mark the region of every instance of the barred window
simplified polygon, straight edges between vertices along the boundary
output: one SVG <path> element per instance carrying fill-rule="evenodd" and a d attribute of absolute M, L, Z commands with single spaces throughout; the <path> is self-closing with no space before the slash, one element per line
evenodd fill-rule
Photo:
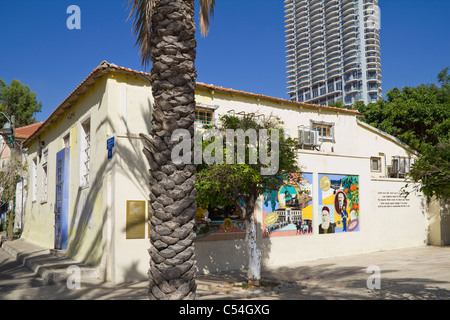
<path fill-rule="evenodd" d="M 41 202 L 45 202 L 47 201 L 48 181 L 48 150 L 47 150 L 43 152 L 42 161 L 42 185 Z"/>
<path fill-rule="evenodd" d="M 90 182 L 90 152 L 91 148 L 90 129 L 90 119 L 89 119 L 82 123 L 81 137 L 80 152 L 81 150 L 80 157 L 81 162 L 80 165 L 80 176 L 81 180 L 80 183 L 81 187 L 88 187 Z"/>
<path fill-rule="evenodd" d="M 381 172 L 381 159 L 377 157 L 373 157 L 370 159 L 371 165 L 371 172 Z"/>
<path fill-rule="evenodd" d="M 70 133 L 68 134 L 67 135 L 63 137 L 63 148 L 70 148 Z"/>
<path fill-rule="evenodd" d="M 320 141 L 323 141 L 335 143 L 335 123 L 319 121 L 314 120 L 310 120 L 311 125 L 311 129 L 318 132 L 318 137 Z"/>
<path fill-rule="evenodd" d="M 209 125 L 213 124 L 214 112 L 214 110 L 212 110 L 204 108 L 196 108 L 195 113 L 195 122 L 196 124 L 205 125 Z"/>
<path fill-rule="evenodd" d="M 313 129 L 319 133 L 317 134 L 321 137 L 326 138 L 332 138 L 332 125 L 318 124 L 313 124 Z"/>
<path fill-rule="evenodd" d="M 38 165 L 37 157 L 35 157 L 32 162 L 32 200 L 33 202 L 37 201 L 37 194 L 38 184 L 37 180 L 38 176 L 37 174 L 38 170 L 37 164 Z"/>

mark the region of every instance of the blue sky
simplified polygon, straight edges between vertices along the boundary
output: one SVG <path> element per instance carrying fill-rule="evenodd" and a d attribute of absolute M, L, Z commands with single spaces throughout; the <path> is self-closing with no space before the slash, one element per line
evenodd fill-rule
<path fill-rule="evenodd" d="M 124 0 L 0 0 L 0 78 L 9 84 L 12 79 L 18 79 L 37 93 L 37 99 L 43 103 L 43 110 L 35 116 L 38 121 L 44 121 L 50 114 L 92 70 L 104 60 L 129 68 L 148 72 L 141 66 L 137 48 L 132 33 L 132 22 L 127 20 L 127 9 Z M 287 99 L 285 73 L 284 12 L 282 0 L 218 0 L 209 35 L 205 38 L 198 37 L 197 59 L 196 64 L 198 76 L 197 81 L 205 83 Z M 381 47 L 383 94 L 395 87 L 416 86 L 422 83 L 435 83 L 438 72 L 450 64 L 450 18 L 450 0 L 380 0 L 381 18 Z M 81 8 L 81 30 L 69 30 L 65 25 L 70 15 L 65 12 L 73 3 Z"/>

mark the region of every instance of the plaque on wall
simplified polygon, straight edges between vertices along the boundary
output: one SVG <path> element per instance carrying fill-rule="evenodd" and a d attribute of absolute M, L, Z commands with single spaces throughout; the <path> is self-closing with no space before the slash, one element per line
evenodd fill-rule
<path fill-rule="evenodd" d="M 127 201 L 126 216 L 126 239 L 145 239 L 145 221 L 146 201 Z"/>

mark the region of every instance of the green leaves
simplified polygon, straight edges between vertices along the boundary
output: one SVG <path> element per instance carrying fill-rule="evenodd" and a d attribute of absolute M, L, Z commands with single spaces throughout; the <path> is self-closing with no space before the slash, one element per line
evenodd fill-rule
<path fill-rule="evenodd" d="M 223 165 L 212 165 L 207 167 L 196 174 L 197 203 L 205 207 L 210 204 L 212 207 L 221 206 L 233 205 L 237 198 L 247 195 L 251 192 L 253 186 L 261 183 L 261 174 L 249 166 L 236 164 L 232 165 L 225 164 Z"/>
<path fill-rule="evenodd" d="M 0 79 L 0 111 L 8 115 L 8 116 L 15 115 L 15 128 L 25 126 L 36 122 L 34 114 L 41 111 L 42 106 L 42 102 L 37 103 L 36 97 L 36 93 L 31 91 L 28 86 L 21 84 L 21 82 L 17 80 L 12 80 L 9 86 L 5 84 L 3 80 Z M 0 119 L 0 130 L 7 121 L 3 116 Z"/>
<path fill-rule="evenodd" d="M 150 64 L 152 55 L 151 50 L 151 41 L 154 36 L 152 33 L 153 29 L 152 21 L 157 15 L 160 20 L 165 18 L 169 13 L 167 10 L 163 10 L 155 15 L 156 6 L 160 6 L 159 1 L 151 0 L 127 0 L 129 14 L 128 19 L 133 18 L 133 34 L 136 38 L 136 44 L 139 48 L 139 52 L 142 64 L 146 69 Z M 215 0 L 199 0 L 200 7 L 199 18 L 200 29 L 202 36 L 206 36 L 209 32 L 210 20 L 214 13 Z"/>
<path fill-rule="evenodd" d="M 145 68 L 149 66 L 151 61 L 150 45 L 151 31 L 152 18 L 154 7 L 154 1 L 150 0 L 127 0 L 128 4 L 129 14 L 128 19 L 133 17 L 133 24 L 134 26 L 133 31 L 133 35 L 137 37 L 136 41 L 136 45 L 139 46 L 139 51 L 141 58 L 142 63 Z"/>
<path fill-rule="evenodd" d="M 417 182 L 421 182 L 420 191 L 423 191 L 425 195 L 431 197 L 435 196 L 446 200 L 450 199 L 450 140 L 448 135 L 444 138 L 435 146 L 428 149 L 412 167 L 410 175 Z"/>
<path fill-rule="evenodd" d="M 440 74 L 442 86 L 438 88 L 435 84 L 422 85 L 414 87 L 395 88 L 387 92 L 387 100 L 380 100 L 367 106 L 360 107 L 360 111 L 364 113 L 364 121 L 388 133 L 397 137 L 417 151 L 422 152 L 430 145 L 435 145 L 439 142 L 439 138 L 447 134 L 450 129 L 450 93 L 447 73 L 445 68 Z"/>
<path fill-rule="evenodd" d="M 450 117 L 450 78 L 448 74 L 449 68 L 447 67 L 438 74 L 439 87 L 433 84 L 422 85 L 414 87 L 395 88 L 387 92 L 387 100 L 380 100 L 365 106 L 360 106 L 359 111 L 364 114 L 363 121 L 400 139 L 421 154 L 419 161 L 414 165 L 411 174 L 414 181 L 423 183 L 421 189 L 428 196 L 449 197 L 449 147 Z"/>
<path fill-rule="evenodd" d="M 257 163 L 249 164 L 248 159 L 249 151 L 247 146 L 245 164 L 218 164 L 209 165 L 203 164 L 197 166 L 196 181 L 197 196 L 196 199 L 197 203 L 204 207 L 208 205 L 215 206 L 225 206 L 233 204 L 238 207 L 241 202 L 247 207 L 254 207 L 254 203 L 258 197 L 266 191 L 276 189 L 287 179 L 296 179 L 301 175 L 295 176 L 288 176 L 287 173 L 301 173 L 296 160 L 297 156 L 295 149 L 295 141 L 289 138 L 285 139 L 282 133 L 280 135 L 279 161 L 278 172 L 274 175 L 266 176 L 261 174 L 261 169 L 264 164 L 257 158 Z M 220 118 L 220 130 L 232 129 L 236 130 L 241 129 L 245 131 L 249 129 L 265 129 L 269 131 L 275 129 L 282 130 L 282 123 L 277 117 L 269 116 L 262 117 L 251 115 L 240 117 L 225 115 Z M 234 142 L 235 153 L 236 155 L 237 142 Z M 270 139 L 266 143 L 270 150 Z M 225 163 L 226 152 L 224 152 L 224 163 Z M 207 147 L 204 143 L 203 148 Z"/>

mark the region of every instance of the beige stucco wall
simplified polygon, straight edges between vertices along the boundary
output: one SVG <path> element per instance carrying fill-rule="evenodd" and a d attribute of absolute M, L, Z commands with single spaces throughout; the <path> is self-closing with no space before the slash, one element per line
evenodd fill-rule
<path fill-rule="evenodd" d="M 126 239 L 126 200 L 148 201 L 148 165 L 142 151 L 142 142 L 138 133 L 148 133 L 150 129 L 152 100 L 148 82 L 140 77 L 116 73 L 109 73 L 94 84 L 51 129 L 41 135 L 41 140 L 46 141 L 49 152 L 49 200 L 45 203 L 40 204 L 40 193 L 33 204 L 29 195 L 26 204 L 23 238 L 52 249 L 54 240 L 54 209 L 56 153 L 62 148 L 62 136 L 71 132 L 69 227 L 69 246 L 67 253 L 70 257 L 99 266 L 109 281 L 121 282 L 147 278 L 149 241 L 147 227 L 144 239 Z M 401 179 L 383 179 L 382 175 L 370 173 L 370 157 L 382 152 L 389 156 L 410 154 L 402 146 L 388 138 L 359 125 L 355 115 L 342 111 L 328 110 L 242 95 L 208 90 L 198 86 L 196 98 L 198 104 L 218 106 L 216 117 L 231 110 L 277 115 L 281 118 L 292 137 L 297 137 L 298 125 L 310 126 L 310 120 L 335 123 L 335 143 L 324 142 L 320 151 L 298 150 L 298 160 L 304 171 L 313 173 L 313 198 L 317 199 L 318 175 L 323 173 L 334 174 L 351 174 L 359 176 L 361 212 L 360 231 L 354 233 L 321 235 L 317 234 L 318 220 L 318 202 L 313 203 L 313 235 L 263 238 L 259 229 L 259 244 L 263 252 L 263 264 L 267 267 L 292 264 L 305 260 L 419 245 L 427 240 L 427 212 L 421 207 L 423 200 L 420 196 L 411 201 L 409 208 L 400 210 L 382 209 L 377 206 L 377 195 L 384 190 L 395 192 L 406 183 Z M 199 272 L 217 272 L 221 270 L 247 268 L 245 240 L 230 241 L 196 242 L 196 253 Z M 90 188 L 79 189 L 79 174 L 80 170 L 79 141 L 82 121 L 91 116 L 92 163 Z M 112 159 L 107 159 L 106 140 L 112 137 L 116 138 Z M 38 152 L 38 140 L 29 147 L 28 164 L 31 169 L 31 162 Z M 262 219 L 261 202 L 256 213 L 257 222 L 261 225 Z M 42 171 L 38 165 L 38 182 Z M 148 220 L 148 207 L 145 214 Z"/>
<path fill-rule="evenodd" d="M 385 179 L 385 163 L 390 164 L 392 156 L 411 156 L 412 152 L 390 136 L 378 132 L 358 123 L 356 116 L 352 114 L 306 107 L 301 108 L 287 103 L 270 102 L 266 100 L 208 90 L 198 90 L 197 101 L 205 105 L 218 106 L 216 114 L 225 114 L 231 109 L 237 113 L 242 111 L 268 114 L 273 113 L 281 118 L 293 137 L 297 137 L 297 129 L 299 125 L 310 126 L 310 120 L 335 123 L 335 142 L 323 142 L 320 151 L 298 150 L 298 159 L 303 171 L 313 173 L 313 235 L 262 238 L 260 231 L 259 245 L 262 250 L 262 265 L 269 268 L 285 265 L 293 265 L 302 261 L 321 258 L 347 255 L 420 245 L 426 244 L 428 231 L 427 210 L 424 204 L 426 199 L 420 194 L 410 194 L 408 202 L 409 206 L 402 208 L 380 208 L 378 197 L 380 192 L 399 193 L 406 183 L 403 179 Z M 318 204 L 318 174 L 333 174 L 359 175 L 360 197 L 360 232 L 340 233 L 325 235 L 318 234 L 319 215 Z M 198 272 L 210 273 L 226 269 L 246 269 L 248 261 L 245 240 L 234 241 L 206 242 L 196 242 Z M 386 154 L 386 162 L 382 159 L 382 169 L 380 173 L 370 171 L 370 157 L 379 157 L 380 152 Z M 262 225 L 262 209 L 256 211 L 258 225 Z"/>
<path fill-rule="evenodd" d="M 113 157 L 115 157 L 112 172 L 111 207 L 113 219 L 111 245 L 111 254 L 110 279 L 119 282 L 126 281 L 130 281 L 134 279 L 142 279 L 146 277 L 149 264 L 148 250 L 150 245 L 149 239 L 148 226 L 145 227 L 145 239 L 126 239 L 126 209 L 127 201 L 131 200 L 136 201 L 144 201 L 148 204 L 149 196 L 148 183 L 149 177 L 148 166 L 142 152 L 142 144 L 141 139 L 133 135 L 118 135 L 116 138 L 116 144 Z M 148 221 L 148 208 L 146 205 L 145 212 L 146 221 Z"/>
<path fill-rule="evenodd" d="M 139 133 L 149 134 L 151 126 L 151 113 L 153 101 L 149 84 L 140 78 L 117 74 L 110 78 L 108 85 L 109 91 L 108 99 L 111 105 L 115 105 L 115 111 L 109 113 L 109 133 L 108 138 L 114 136 L 115 142 L 112 159 L 108 160 L 107 178 L 110 184 L 105 192 L 108 199 L 109 217 L 105 232 L 108 256 L 104 258 L 107 266 L 106 279 L 118 282 L 129 281 L 146 278 L 149 265 L 149 258 L 148 251 L 150 244 L 148 237 L 148 229 L 146 225 L 144 239 L 126 239 L 126 205 L 128 200 L 149 201 L 149 167 L 142 151 L 143 147 Z M 148 219 L 148 209 L 146 205 L 146 219 Z M 106 139 L 103 146 L 106 150 Z"/>
<path fill-rule="evenodd" d="M 438 246 L 450 244 L 450 202 L 445 202 L 444 200 L 433 197 L 428 204 L 429 212 L 428 216 L 429 230 L 429 241 L 430 245 Z"/>
<path fill-rule="evenodd" d="M 434 200 L 429 203 L 429 213 L 428 217 L 429 221 L 429 231 L 430 229 L 429 238 L 429 243 L 432 245 L 438 246 L 442 244 L 441 227 L 441 222 L 440 201 L 436 201 L 436 199 L 432 199 Z"/>
<path fill-rule="evenodd" d="M 372 179 L 366 169 L 366 174 L 358 170 L 367 167 L 367 159 L 347 159 L 343 157 L 331 157 L 326 160 L 320 161 L 318 157 L 303 157 L 304 162 L 308 163 L 307 167 L 312 168 L 313 176 L 313 199 L 317 199 L 318 173 L 331 172 L 358 174 L 360 179 L 360 200 L 361 210 L 359 231 L 350 233 L 340 233 L 324 235 L 318 234 L 319 213 L 317 200 L 313 204 L 313 235 L 308 235 L 265 238 L 259 237 L 259 246 L 262 251 L 262 263 L 265 268 L 273 268 L 283 266 L 292 266 L 304 261 L 363 253 L 417 246 L 427 245 L 428 227 L 426 201 L 422 194 L 410 194 L 407 208 L 379 208 L 378 192 L 398 193 L 405 183 L 396 179 Z M 225 270 L 247 269 L 247 251 L 244 239 L 233 241 L 207 242 L 196 242 L 197 261 L 198 271 L 204 273 L 212 273 Z M 262 213 L 260 209 L 256 212 L 258 226 L 262 225 Z M 317 167 L 313 166 L 316 162 Z"/>
<path fill-rule="evenodd" d="M 441 238 L 442 240 L 441 245 L 450 245 L 450 202 L 449 200 L 445 201 L 441 199 L 440 201 L 441 223 Z"/>

